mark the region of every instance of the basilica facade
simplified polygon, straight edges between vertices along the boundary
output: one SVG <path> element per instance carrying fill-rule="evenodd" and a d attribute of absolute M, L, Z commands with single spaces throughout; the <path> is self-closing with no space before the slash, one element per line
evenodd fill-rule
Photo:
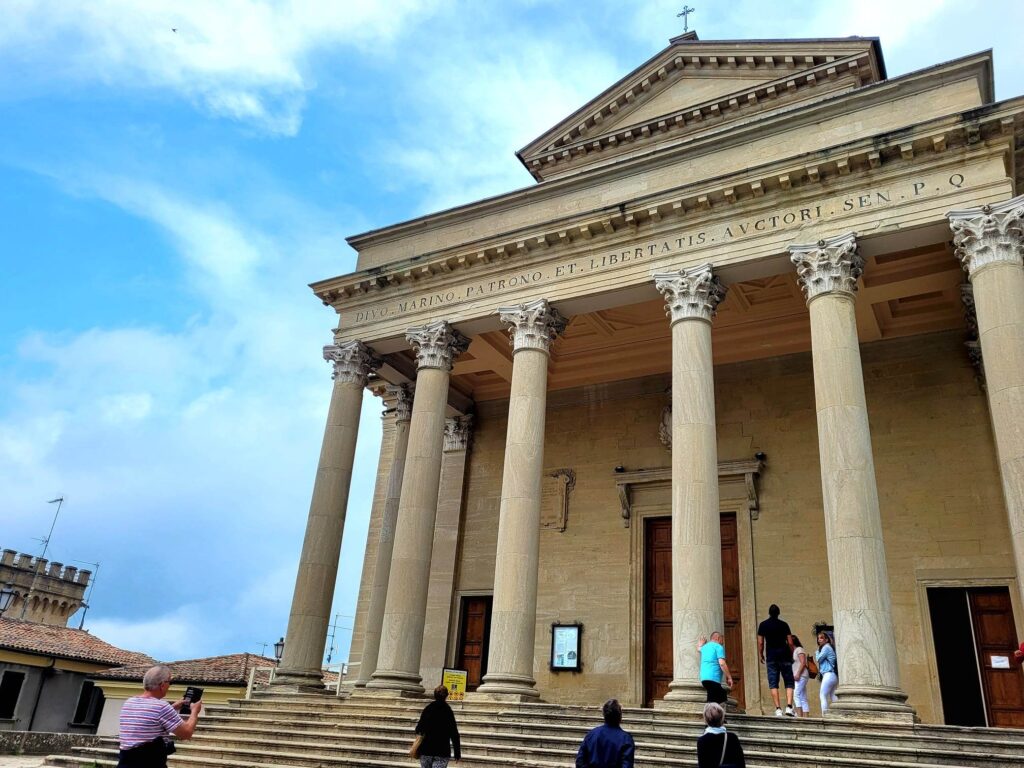
<path fill-rule="evenodd" d="M 518 152 L 536 185 L 353 237 L 358 271 L 313 283 L 314 294 L 338 313 L 333 342 L 323 352 L 335 370 L 333 390 L 278 683 L 318 684 L 343 529 L 363 392 L 368 386 L 384 402 L 384 429 L 350 662 L 353 696 L 411 696 L 437 685 L 446 666 L 467 670 L 471 698 L 593 704 L 615 695 L 628 705 L 697 710 L 703 703 L 696 644 L 700 636 L 723 630 L 736 707 L 753 714 L 772 711 L 755 630 L 773 602 L 808 649 L 820 628 L 834 632 L 839 660 L 839 701 L 829 717 L 1024 727 L 1024 678 L 1013 656 L 1024 623 L 1024 198 L 1016 197 L 1024 174 L 1024 97 L 995 102 L 990 51 L 889 79 L 876 38 L 704 42 L 689 32 Z"/>

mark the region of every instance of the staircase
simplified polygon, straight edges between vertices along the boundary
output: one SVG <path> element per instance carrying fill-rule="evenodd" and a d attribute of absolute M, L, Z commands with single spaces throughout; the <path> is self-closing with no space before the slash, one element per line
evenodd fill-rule
<path fill-rule="evenodd" d="M 351 698 L 263 691 L 250 700 L 237 700 L 224 707 L 210 707 L 201 719 L 194 739 L 178 744 L 178 751 L 170 760 L 170 768 L 254 768 L 344 766 L 408 768 L 416 763 L 407 755 L 417 717 L 427 700 Z M 877 725 L 835 721 L 732 715 L 726 725 L 742 739 L 748 766 L 771 768 L 928 768 L 960 766 L 999 768 L 1024 765 L 1024 730 L 980 729 L 925 725 Z M 571 768 L 582 736 L 601 721 L 599 707 L 471 702 L 453 705 L 462 738 L 464 768 Z M 622 725 L 633 734 L 637 747 L 637 768 L 696 765 L 695 742 L 704 727 L 696 718 L 659 710 L 626 709 Z M 111 738 L 97 747 L 76 748 L 71 754 L 48 757 L 47 764 L 67 768 L 98 768 L 117 764 L 117 743 Z"/>

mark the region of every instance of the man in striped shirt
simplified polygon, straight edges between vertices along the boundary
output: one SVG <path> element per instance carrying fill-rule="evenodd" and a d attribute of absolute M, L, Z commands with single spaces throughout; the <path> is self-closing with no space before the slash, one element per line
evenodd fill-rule
<path fill-rule="evenodd" d="M 118 768 L 164 768 L 170 751 L 170 733 L 181 739 L 189 739 L 193 735 L 202 706 L 202 701 L 191 704 L 191 713 L 186 721 L 178 713 L 184 701 L 178 701 L 173 704 L 163 701 L 171 684 L 171 671 L 167 666 L 159 665 L 149 669 L 143 679 L 144 693 L 127 700 L 121 708 L 119 722 L 120 750 Z"/>

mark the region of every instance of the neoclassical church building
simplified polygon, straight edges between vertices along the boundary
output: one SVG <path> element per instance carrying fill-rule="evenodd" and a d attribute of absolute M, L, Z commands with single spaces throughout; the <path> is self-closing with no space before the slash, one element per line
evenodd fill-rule
<path fill-rule="evenodd" d="M 756 714 L 774 712 L 757 649 L 756 629 L 773 602 L 809 649 L 819 628 L 834 631 L 839 662 L 838 702 L 828 717 L 1024 728 L 1024 676 L 1013 654 L 1024 631 L 1024 201 L 1024 98 L 995 101 L 991 51 L 889 78 L 877 38 L 705 42 L 689 32 L 517 152 L 535 185 L 352 237 L 358 271 L 313 283 L 315 295 L 338 314 L 332 344 L 324 348 L 335 380 L 278 683 L 319 684 L 364 389 L 382 397 L 384 428 L 347 682 L 357 697 L 409 696 L 434 688 L 446 666 L 468 671 L 468 699 L 593 705 L 613 696 L 632 706 L 700 710 L 698 637 L 723 630 L 737 709 Z"/>

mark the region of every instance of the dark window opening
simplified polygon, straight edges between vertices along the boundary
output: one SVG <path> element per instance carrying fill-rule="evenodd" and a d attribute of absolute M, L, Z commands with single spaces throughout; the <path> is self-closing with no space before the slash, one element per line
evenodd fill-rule
<path fill-rule="evenodd" d="M 5 670 L 0 678 L 0 719 L 13 719 L 15 710 L 25 678 L 25 673 Z"/>
<path fill-rule="evenodd" d="M 97 725 L 102 711 L 105 698 L 101 689 L 97 688 L 92 681 L 85 681 L 82 686 L 72 724 L 91 726 Z"/>

